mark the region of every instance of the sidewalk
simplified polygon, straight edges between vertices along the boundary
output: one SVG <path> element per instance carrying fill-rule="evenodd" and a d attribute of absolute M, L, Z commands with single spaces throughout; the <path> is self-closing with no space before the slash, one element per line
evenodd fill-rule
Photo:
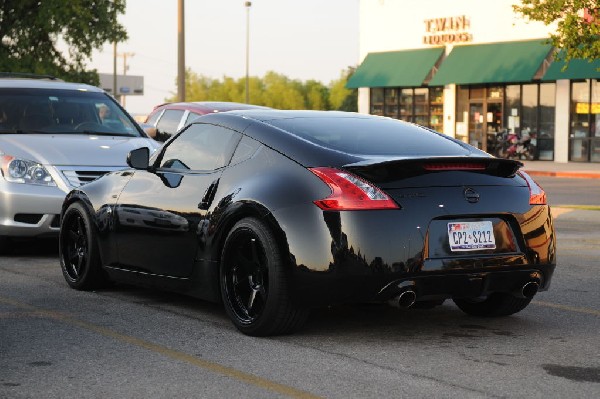
<path fill-rule="evenodd" d="M 576 162 L 560 163 L 549 161 L 521 161 L 525 165 L 522 169 L 532 176 L 548 176 L 572 178 L 587 178 L 600 179 L 600 163 L 580 163 Z"/>

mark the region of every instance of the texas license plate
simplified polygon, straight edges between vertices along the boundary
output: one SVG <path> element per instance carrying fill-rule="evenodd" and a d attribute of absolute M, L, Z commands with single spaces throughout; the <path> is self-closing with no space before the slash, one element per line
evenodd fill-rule
<path fill-rule="evenodd" d="M 448 223 L 448 237 L 451 251 L 455 252 L 460 251 L 470 251 L 490 249 L 496 249 L 495 239 L 493 231 L 493 226 L 491 221 L 482 221 L 480 222 L 470 222 Z"/>

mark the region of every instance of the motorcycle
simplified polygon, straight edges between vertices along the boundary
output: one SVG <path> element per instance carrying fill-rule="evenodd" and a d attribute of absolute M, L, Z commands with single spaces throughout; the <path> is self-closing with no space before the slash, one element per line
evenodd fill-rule
<path fill-rule="evenodd" d="M 534 158 L 537 139 L 535 135 L 530 133 L 529 129 L 523 129 L 521 137 L 512 131 L 502 131 L 496 134 L 496 145 L 494 151 L 494 155 L 501 158 L 516 159 L 533 160 Z"/>

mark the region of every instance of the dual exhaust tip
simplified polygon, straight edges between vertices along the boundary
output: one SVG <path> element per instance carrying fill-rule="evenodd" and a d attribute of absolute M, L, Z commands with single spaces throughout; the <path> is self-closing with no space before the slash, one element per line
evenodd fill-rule
<path fill-rule="evenodd" d="M 417 299 L 417 295 L 415 289 L 415 284 L 410 282 L 406 282 L 399 285 L 400 293 L 388 301 L 389 304 L 398 308 L 404 308 L 406 309 L 412 307 L 415 303 Z M 516 294 L 520 297 L 531 299 L 536 295 L 540 287 L 540 283 L 538 279 L 534 279 L 524 284 Z"/>
<path fill-rule="evenodd" d="M 417 295 L 415 289 L 416 284 L 411 281 L 406 281 L 399 284 L 398 287 L 401 292 L 387 302 L 394 307 L 403 308 L 409 308 L 413 306 L 417 299 Z"/>
<path fill-rule="evenodd" d="M 520 291 L 520 295 L 521 297 L 530 299 L 534 297 L 537 293 L 539 289 L 540 285 L 538 280 L 533 280 L 528 282 L 524 285 L 523 286 Z"/>

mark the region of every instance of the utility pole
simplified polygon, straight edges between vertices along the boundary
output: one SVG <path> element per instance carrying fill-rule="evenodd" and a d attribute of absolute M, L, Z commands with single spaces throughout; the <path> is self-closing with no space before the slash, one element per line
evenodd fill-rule
<path fill-rule="evenodd" d="M 250 8 L 252 4 L 250 0 L 245 2 L 246 12 L 246 67 L 245 90 L 245 101 L 248 105 L 249 103 L 249 47 L 250 43 L 249 38 L 249 25 L 250 21 L 249 18 L 250 12 Z"/>
<path fill-rule="evenodd" d="M 117 55 L 123 57 L 123 76 L 127 75 L 127 71 L 129 68 L 127 64 L 127 57 L 132 57 L 136 54 L 132 52 L 124 52 Z M 125 108 L 126 104 L 126 95 L 124 94 L 120 96 L 120 102 L 123 108 Z"/>
<path fill-rule="evenodd" d="M 115 99 L 117 99 L 117 43 L 115 40 L 113 43 L 113 87 L 112 94 Z"/>
<path fill-rule="evenodd" d="M 178 101 L 184 102 L 186 97 L 185 88 L 185 40 L 184 21 L 185 17 L 184 10 L 184 0 L 178 0 L 178 68 L 177 83 Z"/>

